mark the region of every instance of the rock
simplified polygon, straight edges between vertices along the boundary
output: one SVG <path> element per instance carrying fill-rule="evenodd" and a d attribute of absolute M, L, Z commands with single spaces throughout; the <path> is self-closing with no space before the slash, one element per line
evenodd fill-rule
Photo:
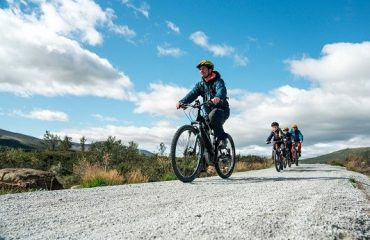
<path fill-rule="evenodd" d="M 54 174 L 50 172 L 32 169 L 26 168 L 6 168 L 4 169 L 0 169 L 0 188 L 5 188 L 28 189 L 32 188 L 33 189 L 39 189 L 56 190 L 63 189 L 63 187 L 56 178 Z"/>

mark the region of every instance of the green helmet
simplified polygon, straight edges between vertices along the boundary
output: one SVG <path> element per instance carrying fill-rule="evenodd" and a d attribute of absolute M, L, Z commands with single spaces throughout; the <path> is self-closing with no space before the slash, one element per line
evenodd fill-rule
<path fill-rule="evenodd" d="M 205 66 L 208 67 L 208 68 L 213 70 L 214 68 L 214 64 L 209 60 L 201 60 L 197 66 L 196 66 L 199 70 L 201 66 Z"/>

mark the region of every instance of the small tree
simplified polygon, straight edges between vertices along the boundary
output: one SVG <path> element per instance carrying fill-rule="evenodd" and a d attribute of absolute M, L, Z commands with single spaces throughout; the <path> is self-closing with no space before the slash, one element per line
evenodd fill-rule
<path fill-rule="evenodd" d="M 159 145 L 158 149 L 159 151 L 159 155 L 164 156 L 164 154 L 167 148 L 165 144 L 166 143 L 161 142 Z"/>
<path fill-rule="evenodd" d="M 84 135 L 80 140 L 81 151 L 84 152 L 85 152 L 85 144 L 87 139 L 86 139 Z"/>
<path fill-rule="evenodd" d="M 52 134 L 48 131 L 45 132 L 42 142 L 46 147 L 47 149 L 51 151 L 55 151 L 59 142 L 60 142 L 60 137 L 57 135 Z"/>
<path fill-rule="evenodd" d="M 61 142 L 61 150 L 66 151 L 68 151 L 72 146 L 72 138 L 67 136 L 65 136 L 63 140 Z"/>

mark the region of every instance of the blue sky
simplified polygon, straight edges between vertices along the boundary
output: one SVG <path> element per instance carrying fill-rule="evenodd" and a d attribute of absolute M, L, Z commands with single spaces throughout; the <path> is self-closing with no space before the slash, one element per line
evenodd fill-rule
<path fill-rule="evenodd" d="M 0 1 L 0 102 L 0 128 L 39 137 L 47 130 L 63 136 L 68 134 L 76 143 L 83 134 L 91 141 L 103 140 L 111 134 L 127 142 L 134 139 L 141 147 L 155 152 L 160 142 L 165 142 L 168 146 L 177 127 L 186 123 L 183 112 L 174 110 L 175 104 L 200 78 L 195 66 L 200 59 L 211 59 L 227 84 L 231 106 L 231 116 L 224 128 L 233 135 L 239 152 L 247 154 L 267 154 L 270 148 L 262 144 L 269 133 L 269 122 L 278 121 L 284 126 L 297 122 L 305 136 L 305 153 L 308 157 L 347 147 L 369 146 L 370 127 L 368 122 L 370 111 L 365 106 L 369 103 L 370 77 L 370 31 L 368 27 L 370 20 L 370 3 L 366 1 L 201 1 L 140 1 L 128 0 L 106 1 L 72 0 L 58 1 Z"/>

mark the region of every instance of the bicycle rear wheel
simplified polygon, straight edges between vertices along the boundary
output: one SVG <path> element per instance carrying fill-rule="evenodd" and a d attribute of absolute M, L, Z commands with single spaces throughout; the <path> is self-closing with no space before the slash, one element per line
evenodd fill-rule
<path fill-rule="evenodd" d="M 215 168 L 218 175 L 222 178 L 226 178 L 230 177 L 233 172 L 235 165 L 236 160 L 235 151 L 235 147 L 234 142 L 232 138 L 229 134 L 227 134 L 226 143 L 226 148 L 220 149 L 217 150 L 217 157 L 215 163 Z"/>
<path fill-rule="evenodd" d="M 290 151 L 287 152 L 287 158 L 286 156 L 287 160 L 288 166 L 290 169 L 292 162 L 290 155 Z"/>
<path fill-rule="evenodd" d="M 287 168 L 287 162 L 288 160 L 286 156 L 284 156 L 286 157 L 282 156 L 283 168 Z"/>
<path fill-rule="evenodd" d="M 274 158 L 275 167 L 278 173 L 279 171 L 280 173 L 280 167 L 281 163 L 280 154 L 275 151 Z"/>
<path fill-rule="evenodd" d="M 298 157 L 299 159 L 297 151 L 295 151 L 295 163 L 297 167 L 298 165 Z"/>
<path fill-rule="evenodd" d="M 183 182 L 191 182 L 196 178 L 200 171 L 202 167 L 202 162 L 201 160 L 203 155 L 204 147 L 203 145 L 197 129 L 190 125 L 184 125 L 178 129 L 173 138 L 171 146 L 171 161 L 174 172 L 178 179 Z"/>

